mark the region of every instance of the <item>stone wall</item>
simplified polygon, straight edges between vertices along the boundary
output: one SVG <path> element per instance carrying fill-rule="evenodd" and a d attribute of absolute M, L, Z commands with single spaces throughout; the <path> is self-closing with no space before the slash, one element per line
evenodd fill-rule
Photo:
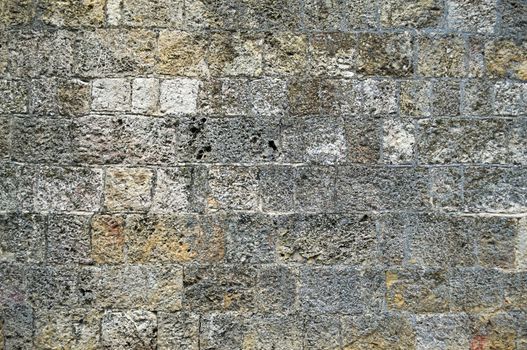
<path fill-rule="evenodd" d="M 527 349 L 527 2 L 519 0 L 0 0 L 0 349 L 88 349 L 363 350 L 492 350 Z"/>

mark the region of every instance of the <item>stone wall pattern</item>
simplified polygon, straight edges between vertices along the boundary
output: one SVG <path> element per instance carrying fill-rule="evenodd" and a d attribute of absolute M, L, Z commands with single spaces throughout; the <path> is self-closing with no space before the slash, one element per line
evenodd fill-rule
<path fill-rule="evenodd" d="M 527 1 L 515 0 L 0 0 L 0 350 L 28 349 L 253 350 L 527 350 Z"/>

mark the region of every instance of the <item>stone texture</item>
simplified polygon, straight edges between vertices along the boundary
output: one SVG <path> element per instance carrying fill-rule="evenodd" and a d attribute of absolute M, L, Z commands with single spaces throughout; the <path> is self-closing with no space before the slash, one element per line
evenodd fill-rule
<path fill-rule="evenodd" d="M 380 10 L 381 16 L 380 18 L 382 26 L 388 28 L 415 28 L 420 29 L 441 27 L 443 19 L 444 3 L 439 1 L 424 1 L 422 0 L 413 2 L 410 4 L 402 0 L 389 0 L 387 1 L 383 1 Z"/>
<path fill-rule="evenodd" d="M 143 211 L 149 208 L 151 204 L 151 194 L 154 174 L 152 170 L 145 168 L 112 168 L 107 170 L 105 184 L 105 208 L 110 211 L 123 211 L 130 210 Z"/>
<path fill-rule="evenodd" d="M 115 79 L 108 79 L 94 80 L 92 91 L 93 96 L 92 105 L 92 109 L 96 111 L 119 111 L 121 112 L 130 110 L 131 100 L 131 88 L 129 80 L 125 79 L 113 78 Z"/>
<path fill-rule="evenodd" d="M 476 1 L 456 0 L 450 0 L 447 2 L 448 10 L 448 16 L 447 20 L 449 28 L 459 31 L 466 32 L 489 33 L 493 32 L 496 25 L 496 4 L 494 1 L 480 0 Z"/>
<path fill-rule="evenodd" d="M 168 75 L 201 76 L 208 74 L 208 68 L 205 61 L 205 56 L 208 49 L 207 40 L 203 35 L 180 31 L 174 31 L 164 30 L 159 35 L 158 43 L 159 57 L 159 61 L 156 67 L 157 72 Z"/>
<path fill-rule="evenodd" d="M 163 80 L 160 84 L 160 112 L 164 114 L 193 114 L 196 110 L 196 103 L 199 87 L 199 83 L 197 80 L 189 79 L 176 79 L 172 80 Z"/>
<path fill-rule="evenodd" d="M 101 342 L 104 347 L 118 349 L 156 349 L 157 323 L 157 319 L 155 314 L 151 312 L 140 310 L 133 310 L 131 311 L 109 311 L 105 313 L 101 321 Z"/>
<path fill-rule="evenodd" d="M 464 62 L 465 49 L 463 39 L 460 37 L 451 35 L 449 36 L 422 36 L 418 38 L 418 52 L 417 73 L 425 77 L 461 77 L 465 75 Z"/>

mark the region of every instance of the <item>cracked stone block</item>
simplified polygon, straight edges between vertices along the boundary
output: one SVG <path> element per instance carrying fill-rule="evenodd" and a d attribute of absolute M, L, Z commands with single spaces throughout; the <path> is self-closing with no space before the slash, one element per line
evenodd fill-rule
<path fill-rule="evenodd" d="M 463 100 L 461 104 L 461 114 L 471 116 L 484 116 L 492 114 L 492 102 L 491 98 L 493 91 L 493 86 L 489 82 L 479 79 L 477 80 L 470 80 L 465 83 L 463 87 Z"/>
<path fill-rule="evenodd" d="M 101 324 L 101 343 L 105 348 L 120 349 L 152 350 L 156 349 L 157 339 L 157 315 L 151 312 L 142 310 L 129 310 L 123 311 L 111 310 L 107 310 L 102 317 Z"/>
<path fill-rule="evenodd" d="M 127 215 L 125 223 L 124 234 L 126 243 L 127 261 L 134 263 L 181 263 L 194 261 L 203 262 L 217 262 L 223 259 L 225 252 L 224 234 L 225 228 L 220 218 L 212 216 L 178 215 L 170 214 L 162 215 Z"/>
<path fill-rule="evenodd" d="M 301 73 L 306 70 L 308 64 L 307 60 L 308 42 L 307 38 L 303 35 L 299 34 L 285 33 L 278 33 L 276 34 L 270 34 L 265 37 L 263 55 L 264 69 L 264 73 L 271 75 L 293 75 Z"/>
<path fill-rule="evenodd" d="M 209 169 L 208 182 L 210 192 L 207 198 L 207 207 L 212 210 L 224 209 L 245 210 L 255 210 L 259 207 L 258 184 L 258 173 L 256 168 L 248 167 L 221 167 L 217 166 Z"/>
<path fill-rule="evenodd" d="M 69 347 L 73 347 L 77 349 L 92 349 L 100 346 L 100 324 L 102 316 L 99 311 L 79 308 L 75 308 L 57 311 L 42 311 L 38 310 L 35 319 L 35 326 L 34 343 L 37 348 Z"/>
<path fill-rule="evenodd" d="M 100 79 L 94 80 L 92 90 L 92 109 L 96 111 L 129 111 L 131 106 L 131 88 L 129 79 L 113 78 L 111 79 Z"/>
<path fill-rule="evenodd" d="M 38 11 L 41 12 L 41 18 L 44 23 L 50 25 L 57 27 L 102 27 L 105 19 L 105 0 L 91 0 L 87 1 L 71 0 L 60 1 L 48 0 L 43 0 L 38 2 Z"/>
<path fill-rule="evenodd" d="M 256 268 L 252 265 L 241 265 L 224 264 L 220 265 L 191 265 L 185 270 L 184 283 L 184 307 L 195 312 L 226 311 L 250 311 L 256 309 L 256 300 L 258 293 L 255 288 L 256 284 Z"/>
<path fill-rule="evenodd" d="M 478 312 L 495 310 L 499 308 L 503 299 L 503 281 L 501 273 L 497 270 L 491 269 L 484 269 L 476 267 L 474 268 L 460 268 L 453 270 L 450 277 L 451 293 L 451 307 L 452 311 Z"/>
<path fill-rule="evenodd" d="M 112 264 L 123 263 L 125 259 L 124 250 L 125 242 L 124 227 L 125 219 L 123 216 L 111 215 L 96 215 L 92 217 L 90 224 L 91 240 L 91 258 L 95 263 L 104 264 Z"/>
<path fill-rule="evenodd" d="M 11 213 L 0 215 L 0 261 L 40 262 L 44 261 L 45 253 L 45 238 L 46 226 L 45 217 L 38 214 L 22 214 Z"/>
<path fill-rule="evenodd" d="M 200 320 L 200 316 L 196 314 L 188 312 L 168 313 L 157 313 L 158 327 L 157 344 L 159 350 L 173 350 L 178 349 L 199 350 Z"/>
<path fill-rule="evenodd" d="M 448 14 L 447 22 L 450 29 L 463 32 L 489 33 L 493 33 L 496 25 L 496 2 L 487 0 L 480 0 L 474 1 L 470 0 L 447 0 Z"/>
<path fill-rule="evenodd" d="M 412 320 L 407 316 L 395 313 L 385 312 L 374 315 L 368 315 L 353 317 L 344 317 L 342 323 L 342 342 L 346 349 L 368 349 L 372 348 L 381 349 L 414 349 L 416 336 Z"/>
<path fill-rule="evenodd" d="M 179 79 L 163 80 L 160 84 L 160 112 L 163 114 L 192 114 L 196 112 L 197 106 L 197 99 L 200 83 L 198 80 L 192 79 L 181 78 Z"/>
<path fill-rule="evenodd" d="M 171 312 L 180 310 L 182 306 L 183 286 L 183 272 L 181 267 L 176 265 L 161 265 L 144 264 L 140 265 L 109 265 L 84 267 L 77 275 L 78 280 L 80 304 L 94 308 L 141 309 L 152 311 L 162 311 Z"/>
<path fill-rule="evenodd" d="M 384 294 L 384 277 L 380 271 L 370 270 L 362 270 L 350 267 L 307 267 L 301 269 L 300 276 L 301 283 L 299 292 L 300 304 L 304 311 L 312 313 L 339 313 L 348 314 L 377 313 L 381 311 L 381 307 Z"/>
<path fill-rule="evenodd" d="M 431 112 L 432 116 L 442 117 L 449 116 L 456 116 L 460 114 L 460 103 L 461 98 L 459 81 L 455 80 L 437 80 L 432 83 L 431 100 Z"/>
<path fill-rule="evenodd" d="M 285 166 L 271 166 L 260 167 L 259 176 L 260 195 L 262 203 L 262 208 L 264 211 L 277 212 L 288 212 L 293 210 L 294 206 L 294 180 L 296 171 L 293 167 Z"/>
<path fill-rule="evenodd" d="M 413 28 L 417 29 L 438 28 L 442 26 L 444 9 L 444 3 L 437 0 L 428 1 L 424 0 L 414 1 L 411 4 L 403 0 L 389 0 L 382 2 L 380 10 L 380 17 L 381 25 L 386 28 Z"/>
<path fill-rule="evenodd" d="M 161 74 L 170 75 L 177 75 L 193 77 L 198 76 L 204 76 L 208 75 L 208 67 L 205 60 L 208 49 L 208 38 L 201 34 L 179 31 L 174 31 L 164 30 L 160 32 L 158 42 L 159 60 L 156 66 L 156 71 Z"/>
<path fill-rule="evenodd" d="M 335 168 L 327 166 L 302 166 L 297 169 L 295 181 L 295 192 L 296 205 L 299 210 L 307 212 L 328 211 L 332 211 L 335 204 L 335 191 L 334 187 L 335 181 Z"/>
<path fill-rule="evenodd" d="M 2 104 L 0 104 L 0 113 L 28 113 L 29 95 L 29 90 L 28 86 L 25 82 L 21 81 L 7 80 L 0 80 L 0 99 L 2 100 Z"/>
<path fill-rule="evenodd" d="M 464 59 L 465 53 L 464 41 L 462 37 L 450 35 L 445 36 L 437 35 L 430 35 L 428 36 L 422 36 L 418 37 L 418 52 L 417 73 L 424 77 L 462 77 L 466 75 Z"/>
<path fill-rule="evenodd" d="M 157 114 L 159 109 L 159 97 L 160 93 L 159 80 L 154 78 L 135 78 L 132 83 L 132 111 L 141 113 L 150 114 Z"/>
<path fill-rule="evenodd" d="M 410 267 L 406 268 L 397 268 L 389 269 L 386 273 L 386 301 L 389 310 L 404 310 L 416 313 L 441 313 L 449 310 L 450 302 L 449 276 L 446 271 L 436 268 Z"/>
<path fill-rule="evenodd" d="M 90 247 L 89 216 L 71 215 L 51 215 L 48 217 L 47 238 L 47 262 L 58 264 L 71 263 L 87 263 L 91 262 L 90 255 Z"/>
<path fill-rule="evenodd" d="M 105 189 L 104 190 L 105 195 L 104 206 L 106 210 L 111 211 L 146 211 L 151 205 L 151 200 L 154 173 L 151 169 L 145 168 L 109 168 L 106 173 Z"/>
<path fill-rule="evenodd" d="M 257 214 L 233 214 L 227 216 L 225 220 L 225 261 L 228 263 L 247 263 L 251 264 L 270 263 L 274 262 L 275 258 L 275 242 L 277 234 L 283 221 L 280 217 L 276 217 Z"/>
<path fill-rule="evenodd" d="M 157 50 L 157 46 L 156 42 L 157 34 L 153 31 L 141 29 L 121 30 L 123 29 L 98 29 L 94 31 L 78 32 L 77 41 L 79 46 L 77 49 L 78 54 L 75 61 L 75 73 L 84 77 L 101 77 L 108 74 L 131 74 L 142 75 L 152 73 L 156 64 Z"/>
<path fill-rule="evenodd" d="M 515 116 L 525 114 L 527 103 L 524 99 L 527 97 L 527 83 L 522 83 L 497 81 L 494 87 L 495 91 L 494 104 L 494 113 L 498 115 Z"/>
<path fill-rule="evenodd" d="M 476 212 L 506 212 L 511 213 L 524 211 L 527 206 L 527 195 L 523 189 L 527 186 L 527 174 L 524 168 L 489 168 L 475 167 L 465 169 L 464 182 L 464 197 L 466 209 Z"/>
<path fill-rule="evenodd" d="M 89 168 L 67 167 L 53 167 L 42 167 L 39 171 L 39 181 L 36 187 L 35 206 L 36 210 L 49 211 L 97 211 L 100 206 L 100 200 L 102 189 L 102 181 L 103 173 L 101 169 Z"/>
<path fill-rule="evenodd" d="M 527 71 L 526 67 L 527 63 L 527 44 L 521 41 L 503 38 L 485 42 L 483 50 L 484 60 L 486 66 L 486 70 L 490 78 L 506 78 L 526 80 L 527 78 Z"/>
<path fill-rule="evenodd" d="M 367 76 L 382 76 L 405 77 L 409 76 L 413 74 L 413 65 L 412 52 L 413 42 L 412 38 L 408 33 L 386 34 L 379 34 L 365 33 L 359 35 L 357 50 L 357 58 L 356 67 L 359 74 Z"/>
<path fill-rule="evenodd" d="M 419 161 L 424 164 L 481 163 L 498 163 L 505 164 L 510 161 L 509 140 L 509 131 L 512 125 L 509 121 L 501 119 L 469 120 L 427 119 L 419 121 L 420 134 L 417 143 Z"/>
<path fill-rule="evenodd" d="M 414 125 L 411 120 L 393 119 L 388 119 L 383 122 L 383 157 L 385 163 L 394 164 L 408 164 L 413 162 L 414 156 L 414 147 L 416 140 L 416 134 Z"/>
<path fill-rule="evenodd" d="M 430 100 L 432 85 L 431 81 L 419 80 L 405 80 L 400 82 L 400 100 L 399 102 L 401 115 L 415 117 L 429 117 L 431 113 L 431 107 Z"/>
<path fill-rule="evenodd" d="M 286 262 L 292 262 L 329 265 L 333 264 L 372 265 L 376 263 L 377 245 L 375 223 L 370 215 L 357 215 L 317 214 L 305 215 L 295 214 L 290 217 L 288 224 L 278 231 L 276 236 L 276 250 L 279 260 Z"/>
<path fill-rule="evenodd" d="M 426 208 L 428 204 L 428 187 L 425 169 L 404 167 L 402 168 L 372 168 L 360 166 L 343 166 L 338 169 L 336 185 L 336 204 L 337 208 L 345 208 L 348 210 L 380 210 L 410 208 Z"/>
<path fill-rule="evenodd" d="M 211 37 L 210 47 L 207 56 L 207 61 L 212 76 L 260 76 L 262 73 L 262 60 L 263 38 L 262 34 L 232 34 L 214 33 Z"/>
<path fill-rule="evenodd" d="M 296 269 L 280 265 L 264 265 L 258 269 L 257 284 L 258 293 L 256 297 L 258 308 L 261 312 L 292 312 L 297 309 L 297 290 L 298 272 Z"/>

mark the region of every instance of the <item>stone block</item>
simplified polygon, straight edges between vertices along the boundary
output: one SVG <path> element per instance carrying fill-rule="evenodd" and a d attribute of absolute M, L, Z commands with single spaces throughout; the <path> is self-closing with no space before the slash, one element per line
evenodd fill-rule
<path fill-rule="evenodd" d="M 46 218 L 38 214 L 22 214 L 11 213 L 0 215 L 0 261 L 7 261 L 34 262 L 43 262 L 45 257 L 45 246 Z"/>
<path fill-rule="evenodd" d="M 450 278 L 451 292 L 451 310 L 457 312 L 479 312 L 497 310 L 501 308 L 503 300 L 503 276 L 499 270 L 478 268 L 459 268 L 452 271 Z"/>
<path fill-rule="evenodd" d="M 355 30 L 370 30 L 378 28 L 378 4 L 363 0 L 359 0 L 352 3 L 346 2 L 340 2 L 341 4 L 340 10 L 341 10 L 345 29 L 350 31 Z"/>
<path fill-rule="evenodd" d="M 527 165 L 527 118 L 519 118 L 513 121 L 511 132 L 509 136 L 509 147 L 511 158 L 511 162 L 514 164 Z"/>
<path fill-rule="evenodd" d="M 104 190 L 105 194 L 104 205 L 106 210 L 111 211 L 146 211 L 151 205 L 151 200 L 154 173 L 151 169 L 145 168 L 121 168 L 111 168 L 107 170 Z"/>
<path fill-rule="evenodd" d="M 131 110 L 131 85 L 129 79 L 119 78 L 112 78 L 110 79 L 97 79 L 93 81 L 92 90 L 92 110 L 97 111 L 122 112 Z"/>
<path fill-rule="evenodd" d="M 363 113 L 367 115 L 377 116 L 381 115 L 394 114 L 398 111 L 398 103 L 397 99 L 398 91 L 397 85 L 394 81 L 386 80 L 365 79 L 363 83 L 363 90 L 362 94 L 363 104 Z"/>
<path fill-rule="evenodd" d="M 199 80 L 191 79 L 182 78 L 178 79 L 163 80 L 160 84 L 160 112 L 163 114 L 175 115 L 186 114 L 192 114 L 196 112 L 197 106 L 197 98 L 200 85 Z"/>
<path fill-rule="evenodd" d="M 2 8 L 0 10 L 0 25 L 9 27 L 20 26 L 26 26 L 30 25 L 35 13 L 34 3 L 30 0 L 7 0 L 2 4 Z"/>
<path fill-rule="evenodd" d="M 276 212 L 291 212 L 294 208 L 294 180 L 296 171 L 293 167 L 277 165 L 279 166 L 270 165 L 259 168 L 259 182 L 261 203 L 263 211 Z"/>
<path fill-rule="evenodd" d="M 199 212 L 203 210 L 204 203 L 203 200 L 206 190 L 204 181 L 201 181 L 206 174 L 206 169 L 199 167 L 178 167 L 174 168 L 157 169 L 156 182 L 152 202 L 151 211 L 157 213 L 192 212 Z"/>
<path fill-rule="evenodd" d="M 416 349 L 420 350 L 433 349 L 459 349 L 470 348 L 471 341 L 470 318 L 465 314 L 443 314 L 439 315 L 422 315 L 417 317 L 415 326 L 417 338 L 416 341 Z"/>
<path fill-rule="evenodd" d="M 163 350 L 199 350 L 200 315 L 189 312 L 167 313 L 162 312 L 157 314 L 157 322 L 158 326 L 157 341 L 158 349 Z"/>
<path fill-rule="evenodd" d="M 132 83 L 132 111 L 137 113 L 152 114 L 157 114 L 159 111 L 160 91 L 159 80 L 154 78 L 135 78 Z"/>
<path fill-rule="evenodd" d="M 276 248 L 278 259 L 287 263 L 294 262 L 301 263 L 333 265 L 337 264 L 360 265 L 374 265 L 377 258 L 377 235 L 373 218 L 367 215 L 349 215 L 333 214 L 327 215 L 323 214 L 303 215 L 295 214 L 290 217 L 288 224 L 278 230 Z"/>
<path fill-rule="evenodd" d="M 210 72 L 212 76 L 260 76 L 262 73 L 262 60 L 263 38 L 262 34 L 243 34 L 237 33 L 233 34 L 215 33 L 211 37 L 210 45 L 207 57 Z"/>
<path fill-rule="evenodd" d="M 256 168 L 250 167 L 221 167 L 217 166 L 209 169 L 208 182 L 209 190 L 209 194 L 207 198 L 207 207 L 212 210 L 224 209 L 245 210 L 255 210 L 259 207 L 258 184 L 258 173 Z"/>
<path fill-rule="evenodd" d="M 20 304 L 24 304 L 28 299 L 28 277 L 27 279 L 28 268 L 22 264 L 12 262 L 2 261 L 0 264 L 0 301 L 2 304 L 2 309 Z"/>
<path fill-rule="evenodd" d="M 238 26 L 243 29 L 255 30 L 288 31 L 294 32 L 302 29 L 302 15 L 303 5 L 301 1 L 297 0 L 265 0 L 261 1 L 255 0 L 239 0 L 241 15 Z"/>
<path fill-rule="evenodd" d="M 58 308 L 73 308 L 78 306 L 79 300 L 79 293 L 78 295 L 79 285 L 77 279 L 77 270 L 71 266 L 49 266 L 40 265 L 30 267 L 27 272 L 28 288 L 28 299 L 35 308 L 41 310 L 50 310 Z"/>
<path fill-rule="evenodd" d="M 414 162 L 414 158 L 416 138 L 416 133 L 414 123 L 410 120 L 390 118 L 383 121 L 383 159 L 384 163 L 393 164 L 410 164 Z"/>
<path fill-rule="evenodd" d="M 310 315 L 305 317 L 304 344 L 305 348 L 316 350 L 325 350 L 340 349 L 341 330 L 340 319 L 338 316 L 330 315 Z"/>
<path fill-rule="evenodd" d="M 204 76 L 208 75 L 208 67 L 205 60 L 208 48 L 208 38 L 201 34 L 179 31 L 164 30 L 160 32 L 158 40 L 159 60 L 156 66 L 156 71 L 161 74 L 193 77 L 200 76 Z"/>
<path fill-rule="evenodd" d="M 77 116 L 89 113 L 90 109 L 90 92 L 91 92 L 89 83 L 78 79 L 73 79 L 69 80 L 58 80 L 56 96 L 58 108 L 58 114 L 66 116 Z"/>
<path fill-rule="evenodd" d="M 36 176 L 37 172 L 35 168 L 31 166 L 8 163 L 0 163 L 0 210 L 7 211 L 34 211 L 35 184 L 34 180 Z"/>
<path fill-rule="evenodd" d="M 521 253 L 518 254 L 517 242 L 522 239 L 522 226 L 521 219 L 504 217 L 490 216 L 492 217 L 480 217 L 474 218 L 471 230 L 475 233 L 478 240 L 478 248 L 477 252 L 479 263 L 482 267 L 493 268 L 512 269 L 522 263 L 516 259 L 521 259 Z"/>
<path fill-rule="evenodd" d="M 463 0 L 447 0 L 448 14 L 447 22 L 450 29 L 463 32 L 489 33 L 493 33 L 496 25 L 496 19 L 497 13 L 496 4 L 494 1 L 484 0 L 473 1 Z"/>
<path fill-rule="evenodd" d="M 492 100 L 493 86 L 485 80 L 478 79 L 476 80 L 469 80 L 462 84 L 462 92 L 463 100 L 461 104 L 461 114 L 469 116 L 484 116 L 492 114 Z"/>
<path fill-rule="evenodd" d="M 436 119 L 434 120 L 427 119 L 418 122 L 420 133 L 417 144 L 419 162 L 424 164 L 483 163 L 506 164 L 510 161 L 509 142 L 509 131 L 512 125 L 506 119 L 466 120 Z"/>
<path fill-rule="evenodd" d="M 50 215 L 48 218 L 47 237 L 47 262 L 54 264 L 61 264 L 78 263 L 85 264 L 91 262 L 90 255 L 91 241 L 90 243 L 89 221 L 90 217 L 86 215 Z"/>
<path fill-rule="evenodd" d="M 494 86 L 495 95 L 494 98 L 494 114 L 506 116 L 516 116 L 525 114 L 527 107 L 527 102 L 523 101 L 527 94 L 527 83 L 503 81 L 498 81 Z"/>
<path fill-rule="evenodd" d="M 527 5 L 523 1 L 519 0 L 507 0 L 500 3 L 500 9 L 499 11 L 501 15 L 500 31 L 503 33 L 519 33 L 524 32 L 527 28 L 527 24 L 525 20 L 527 13 Z"/>
<path fill-rule="evenodd" d="M 76 28 L 81 27 L 103 27 L 105 16 L 105 0 L 92 0 L 88 1 L 70 0 L 62 1 L 44 0 L 38 2 L 38 10 L 41 14 L 41 19 L 43 23 L 57 27 L 72 27 Z"/>
<path fill-rule="evenodd" d="M 379 262 L 385 266 L 400 266 L 407 262 L 409 258 L 408 249 L 408 235 L 407 224 L 408 218 L 405 214 L 387 213 L 375 217 L 378 231 L 378 242 Z"/>
<path fill-rule="evenodd" d="M 255 115 L 271 116 L 284 114 L 288 108 L 288 104 L 286 92 L 286 83 L 284 80 L 269 78 L 264 78 L 260 79 L 250 80 L 249 87 L 251 93 L 252 111 Z"/>
<path fill-rule="evenodd" d="M 90 225 L 91 239 L 91 258 L 95 263 L 104 264 L 114 264 L 123 263 L 125 259 L 124 252 L 125 241 L 124 228 L 125 220 L 123 216 L 113 215 L 96 215 L 92 217 Z"/>
<path fill-rule="evenodd" d="M 10 120 L 6 118 L 0 118 L 0 160 L 4 159 L 6 161 L 9 156 L 10 151 L 11 135 L 10 125 Z"/>
<path fill-rule="evenodd" d="M 311 64 L 310 69 L 315 76 L 320 77 L 343 77 L 350 78 L 356 76 L 357 65 L 356 61 L 357 57 L 357 36 L 347 33 L 314 33 L 310 40 L 309 51 L 311 58 Z"/>
<path fill-rule="evenodd" d="M 414 208 L 412 209 L 426 208 L 428 205 L 428 188 L 425 169 L 404 167 L 398 168 L 386 168 L 355 166 L 343 166 L 338 169 L 336 184 L 336 207 L 342 210 L 393 210 Z"/>
<path fill-rule="evenodd" d="M 430 202 L 432 206 L 441 210 L 452 211 L 461 208 L 463 203 L 462 186 L 463 173 L 462 168 L 450 167 L 429 168 L 430 196 Z"/>
<path fill-rule="evenodd" d="M 417 74 L 424 77 L 462 77 L 466 75 L 464 58 L 465 52 L 464 41 L 462 37 L 450 35 L 445 36 L 439 35 L 418 36 L 418 51 Z"/>
<path fill-rule="evenodd" d="M 460 85 L 459 81 L 455 80 L 437 80 L 432 83 L 431 100 L 431 115 L 435 117 L 456 116 L 460 114 L 460 103 L 461 98 Z"/>
<path fill-rule="evenodd" d="M 301 211 L 307 212 L 332 211 L 335 204 L 335 168 L 327 166 L 303 166 L 297 168 L 295 183 L 295 196 L 297 208 Z"/>
<path fill-rule="evenodd" d="M 36 210 L 49 211 L 97 211 L 100 206 L 100 200 L 102 188 L 103 173 L 101 169 L 91 168 L 67 167 L 60 167 L 50 166 L 41 168 L 38 173 L 39 181 L 36 187 L 36 194 L 34 203 Z"/>
<path fill-rule="evenodd" d="M 372 163 L 374 164 L 379 162 L 382 143 L 381 134 L 382 120 L 370 117 L 351 116 L 344 118 L 344 125 L 347 147 L 347 160 L 352 163 Z"/>
<path fill-rule="evenodd" d="M 152 1 L 138 0 L 123 0 L 120 7 L 112 11 L 111 7 L 109 12 L 110 18 L 120 19 L 110 24 L 118 24 L 135 27 L 162 27 L 181 28 L 183 25 L 183 9 L 184 5 L 182 0 L 156 0 Z"/>
<path fill-rule="evenodd" d="M 4 305 L 0 310 L 0 340 L 2 341 L 2 345 L 6 350 L 11 349 L 30 349 L 33 345 L 33 331 L 34 315 L 33 310 L 30 305 L 23 303 L 25 304 Z"/>
<path fill-rule="evenodd" d="M 422 80 L 403 80 L 400 84 L 400 99 L 399 103 L 400 115 L 405 116 L 414 117 L 418 118 L 423 117 L 429 117 L 431 114 L 431 94 L 432 84 L 430 81 Z"/>
<path fill-rule="evenodd" d="M 444 3 L 436 0 L 430 1 L 415 1 L 410 4 L 403 0 L 391 0 L 382 2 L 380 10 L 380 19 L 382 27 L 389 28 L 402 28 L 429 29 L 439 28 L 443 25 Z"/>
<path fill-rule="evenodd" d="M 285 76 L 298 74 L 304 72 L 308 65 L 307 59 L 308 41 L 304 35 L 284 32 L 286 33 L 269 34 L 265 37 L 264 42 L 263 60 L 264 64 L 264 73 L 270 75 L 280 75 Z"/>
<path fill-rule="evenodd" d="M 490 78 L 506 78 L 526 80 L 527 78 L 527 69 L 525 68 L 527 63 L 527 44 L 522 41 L 504 38 L 488 41 L 480 44 L 485 47 L 481 49 L 486 67 L 486 72 Z"/>
<path fill-rule="evenodd" d="M 240 18 L 239 1 L 225 0 L 214 1 L 206 0 L 190 0 L 184 2 L 185 8 L 185 26 L 192 30 L 209 29 L 217 29 L 232 30 L 238 28 L 240 22 Z"/>
<path fill-rule="evenodd" d="M 29 97 L 29 89 L 27 83 L 22 81 L 12 80 L 0 80 L 0 96 L 2 103 L 0 106 L 0 113 L 4 114 L 15 113 L 28 113 Z"/>
<path fill-rule="evenodd" d="M 256 296 L 257 305 L 260 312 L 267 313 L 291 313 L 298 309 L 298 303 L 297 288 L 299 275 L 297 269 L 281 265 L 263 265 L 258 269 L 257 282 L 257 287 L 258 293 Z"/>
<path fill-rule="evenodd" d="M 527 295 L 525 294 L 525 290 L 527 287 L 527 273 L 524 271 L 520 271 L 518 272 L 511 272 L 504 275 L 504 307 L 510 309 L 521 309 L 527 307 Z"/>
<path fill-rule="evenodd" d="M 342 8 L 344 4 L 339 1 L 329 1 L 309 0 L 304 3 L 304 25 L 308 30 L 321 31 L 337 31 L 342 30 L 344 22 Z"/>
<path fill-rule="evenodd" d="M 152 350 L 157 348 L 157 315 L 151 312 L 142 310 L 129 310 L 123 311 L 109 310 L 104 313 L 101 322 L 101 343 L 103 347 L 115 349 L 137 349 Z"/>

